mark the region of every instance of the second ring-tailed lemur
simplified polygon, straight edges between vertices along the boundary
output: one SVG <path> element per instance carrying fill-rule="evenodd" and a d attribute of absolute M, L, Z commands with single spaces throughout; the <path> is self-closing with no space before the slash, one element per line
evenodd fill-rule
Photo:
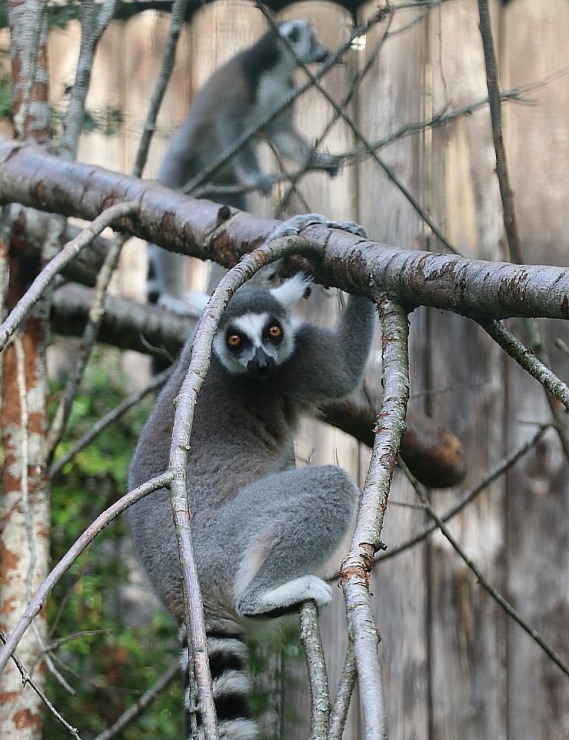
<path fill-rule="evenodd" d="M 308 287 L 306 278 L 296 275 L 276 289 L 246 285 L 236 292 L 226 308 L 214 340 L 211 365 L 198 398 L 191 437 L 187 484 L 196 562 L 204 603 L 209 657 L 221 739 L 246 740 L 257 737 L 256 723 L 248 715 L 246 698 L 249 688 L 244 640 L 247 618 L 278 615 L 295 609 L 308 598 L 323 606 L 331 599 L 331 588 L 319 577 L 338 550 L 354 518 L 359 493 L 355 484 L 343 469 L 330 465 L 291 468 L 293 441 L 301 415 L 314 413 L 321 403 L 348 395 L 361 380 L 371 343 L 374 321 L 373 303 L 367 299 L 351 295 L 334 331 L 292 319 L 291 312 Z M 129 509 L 128 516 L 137 552 L 156 592 L 179 624 L 183 622 L 183 597 L 178 551 L 168 490 L 155 491 Z M 167 469 L 176 398 L 189 366 L 193 344 L 191 338 L 143 429 L 130 467 L 130 487 L 139 485 Z"/>
<path fill-rule="evenodd" d="M 330 53 L 317 39 L 313 28 L 305 20 L 290 20 L 270 29 L 252 46 L 241 52 L 217 70 L 209 80 L 198 92 L 185 119 L 173 139 L 160 167 L 157 179 L 171 188 L 180 189 L 220 156 L 249 128 L 257 124 L 286 100 L 294 88 L 293 75 L 300 62 L 307 64 L 325 62 Z M 267 196 L 276 177 L 261 170 L 256 151 L 259 137 L 267 135 L 281 156 L 299 165 L 326 170 L 332 176 L 338 172 L 340 160 L 337 156 L 315 151 L 294 125 L 292 104 L 247 142 L 226 164 L 215 172 L 208 181 L 216 185 L 248 185 Z M 203 306 L 200 299 L 195 306 L 191 296 L 183 290 L 183 257 L 149 243 L 148 256 L 149 260 L 147 299 L 177 313 L 194 315 L 199 314 Z M 236 194 L 212 195 L 213 200 L 241 209 L 247 207 L 245 194 Z"/>

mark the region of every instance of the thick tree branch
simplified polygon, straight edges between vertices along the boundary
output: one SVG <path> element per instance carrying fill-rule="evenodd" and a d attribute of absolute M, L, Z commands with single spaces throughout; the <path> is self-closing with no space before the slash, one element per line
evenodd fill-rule
<path fill-rule="evenodd" d="M 278 222 L 258 218 L 204 201 L 197 201 L 152 182 L 146 182 L 91 166 L 61 161 L 28 144 L 0 139 L 0 203 L 16 201 L 28 206 L 92 220 L 111 204 L 131 200 L 140 202 L 140 216 L 119 220 L 113 227 L 127 234 L 136 235 L 170 249 L 204 259 L 213 259 L 229 266 L 268 237 Z M 413 250 L 400 250 L 318 225 L 306 230 L 306 236 L 320 241 L 326 249 L 318 263 L 317 276 L 323 281 L 376 299 L 382 291 L 390 298 L 411 308 L 424 305 L 445 309 L 476 318 L 504 318 L 514 316 L 536 316 L 565 319 L 569 317 L 569 269 L 544 266 L 528 266 L 472 260 L 451 255 L 439 255 Z M 346 257 L 350 257 L 352 266 L 348 272 L 345 268 Z"/>

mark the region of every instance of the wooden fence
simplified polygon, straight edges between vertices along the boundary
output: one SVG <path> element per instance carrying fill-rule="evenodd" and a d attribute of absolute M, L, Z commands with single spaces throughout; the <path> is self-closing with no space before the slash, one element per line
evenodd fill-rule
<path fill-rule="evenodd" d="M 569 737 L 569 680 L 494 602 L 440 534 L 377 567 L 372 582 L 384 676 L 389 735 L 394 740 L 560 739 Z M 378 150 L 378 159 L 366 155 L 332 180 L 315 172 L 304 179 L 301 190 L 311 210 L 360 221 L 374 239 L 396 246 L 441 251 L 442 245 L 418 212 L 424 209 L 447 239 L 465 255 L 493 260 L 506 259 L 489 111 L 484 106 L 469 114 L 397 139 Z M 502 89 L 523 88 L 526 102 L 505 104 L 505 135 L 526 263 L 568 264 L 569 256 L 566 222 L 569 199 L 569 77 L 569 4 L 564 0 L 516 0 L 491 6 Z M 506 475 L 488 486 L 449 527 L 486 576 L 564 657 L 569 660 L 569 467 L 552 431 Z M 359 131 L 374 143 L 403 127 L 485 99 L 487 93 L 476 0 L 453 0 L 430 11 L 412 2 L 368 33 L 364 46 L 349 50 L 345 63 L 325 78 L 325 87 L 338 102 L 347 94 L 355 74 L 372 63 L 346 110 Z M 536 425 L 550 416 L 541 390 L 495 347 L 472 321 L 435 311 L 416 311 L 411 318 L 413 409 L 425 411 L 459 435 L 465 445 L 470 474 L 460 491 L 433 492 L 432 501 L 442 512 L 510 450 L 532 434 Z M 119 134 L 109 139 L 96 132 L 84 135 L 79 159 L 129 172 L 166 39 L 169 17 L 146 11 L 124 23 L 115 23 L 104 38 L 96 63 L 89 107 L 119 106 L 126 120 Z M 220 63 L 257 37 L 266 25 L 260 12 L 247 0 L 220 0 L 199 10 L 181 38 L 176 67 L 144 176 L 153 177 L 169 139 L 184 114 L 193 93 Z M 367 456 L 350 439 L 319 424 L 305 428 L 300 453 L 316 461 L 338 461 L 361 477 Z M 418 530 L 425 519 L 408 484 L 397 477 L 382 539 L 392 548 Z M 332 48 L 345 38 L 354 21 L 344 9 L 331 3 L 309 1 L 289 6 L 283 16 L 311 19 L 323 41 Z M 333 688 L 342 665 L 347 641 L 340 592 L 321 620 Z M 55 103 L 71 79 L 78 47 L 76 28 L 52 34 L 53 96 Z M 115 290 L 142 299 L 146 263 L 143 244 L 132 241 L 125 250 Z M 298 126 L 313 140 L 333 116 L 332 108 L 317 91 L 310 91 L 297 105 Z M 308 694 L 304 683 L 285 688 L 284 703 L 303 719 L 287 725 L 284 738 L 308 737 Z M 361 148 L 361 143 L 347 123 L 337 121 L 321 147 L 338 154 Z M 548 321 L 542 332 L 555 369 L 566 378 L 567 360 L 553 345 L 555 337 L 567 338 L 567 326 Z M 258 214 L 271 214 L 285 188 L 280 185 L 271 201 L 253 197 L 251 209 Z M 356 700 L 345 737 L 353 740 L 363 737 Z M 330 296 L 315 300 L 321 319 L 329 315 Z M 364 7 L 358 22 L 377 12 L 376 1 Z M 191 265 L 193 283 L 204 279 L 203 267 Z M 527 333 L 521 322 L 509 322 L 526 341 Z"/>

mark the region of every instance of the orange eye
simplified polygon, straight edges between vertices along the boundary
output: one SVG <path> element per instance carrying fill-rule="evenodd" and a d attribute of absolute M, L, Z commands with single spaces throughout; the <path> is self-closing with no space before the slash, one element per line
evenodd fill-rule
<path fill-rule="evenodd" d="M 277 338 L 281 336 L 282 332 L 281 328 L 277 325 L 273 325 L 269 327 L 268 331 L 268 335 L 272 338 Z"/>
<path fill-rule="evenodd" d="M 227 339 L 227 343 L 232 347 L 236 347 L 240 345 L 241 341 L 241 340 L 240 336 L 236 334 L 231 334 L 233 335 L 229 335 Z"/>

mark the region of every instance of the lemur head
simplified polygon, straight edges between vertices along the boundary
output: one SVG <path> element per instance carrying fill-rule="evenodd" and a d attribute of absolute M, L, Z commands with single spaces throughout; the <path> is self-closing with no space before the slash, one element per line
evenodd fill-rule
<path fill-rule="evenodd" d="M 306 64 L 315 63 L 323 63 L 328 59 L 330 52 L 318 40 L 314 30 L 308 22 L 304 20 L 296 19 L 281 23 L 278 28 L 279 34 L 282 38 L 286 40 L 285 51 L 287 46 L 291 48 L 298 59 Z"/>
<path fill-rule="evenodd" d="M 296 327 L 292 314 L 293 309 L 306 292 L 310 279 L 303 275 L 297 274 L 277 288 L 269 289 L 253 285 L 245 285 L 236 292 L 225 310 L 213 343 L 214 352 L 227 371 L 234 375 L 248 375 L 261 379 L 268 377 L 291 356 L 294 350 Z"/>

